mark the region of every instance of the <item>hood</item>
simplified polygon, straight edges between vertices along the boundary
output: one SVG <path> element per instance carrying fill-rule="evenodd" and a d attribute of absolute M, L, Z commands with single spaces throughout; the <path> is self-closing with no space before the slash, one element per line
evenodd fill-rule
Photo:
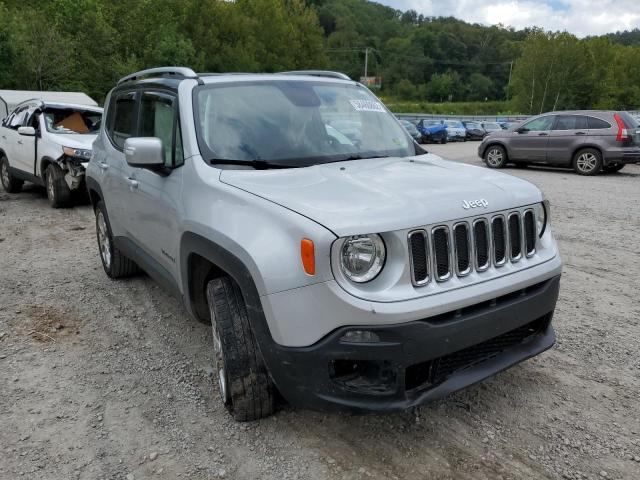
<path fill-rule="evenodd" d="M 62 146 L 74 148 L 91 150 L 93 143 L 97 137 L 97 134 L 61 134 L 47 133 L 50 140 Z"/>
<path fill-rule="evenodd" d="M 252 193 L 310 218 L 340 236 L 391 231 L 420 226 L 531 204 L 543 200 L 540 191 L 533 185 L 516 177 L 484 168 L 444 160 L 434 155 L 429 154 L 415 157 L 360 160 L 319 165 L 303 168 L 272 170 L 223 170 L 219 178 L 222 182 Z M 467 210 L 463 208 L 463 201 L 471 201 L 485 199 L 488 205 Z"/>

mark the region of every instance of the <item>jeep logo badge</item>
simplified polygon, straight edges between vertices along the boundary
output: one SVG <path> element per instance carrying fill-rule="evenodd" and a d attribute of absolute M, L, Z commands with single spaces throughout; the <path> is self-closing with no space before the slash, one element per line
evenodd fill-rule
<path fill-rule="evenodd" d="M 484 199 L 479 199 L 477 200 L 470 201 L 464 200 L 462 204 L 462 205 L 464 209 L 476 208 L 481 207 L 488 207 L 488 202 Z"/>

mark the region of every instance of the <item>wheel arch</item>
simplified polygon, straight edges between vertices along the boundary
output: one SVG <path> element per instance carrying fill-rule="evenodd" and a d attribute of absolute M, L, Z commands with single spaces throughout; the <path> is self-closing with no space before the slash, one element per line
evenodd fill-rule
<path fill-rule="evenodd" d="M 45 156 L 40 159 L 39 164 L 39 173 L 40 177 L 44 180 L 44 173 L 50 164 L 58 164 L 58 161 L 57 161 L 52 158 L 48 156 Z"/>
<path fill-rule="evenodd" d="M 573 165 L 574 160 L 576 156 L 580 151 L 588 149 L 592 149 L 597 151 L 600 153 L 602 160 L 602 164 L 606 166 L 606 161 L 605 157 L 604 152 L 601 147 L 596 144 L 588 143 L 582 144 L 577 146 L 572 152 L 571 157 L 571 165 Z"/>
<path fill-rule="evenodd" d="M 504 149 L 507 156 L 507 160 L 509 157 L 509 152 L 507 148 L 505 143 L 497 140 L 492 140 L 490 143 L 489 141 L 485 147 L 484 145 L 481 156 L 484 159 L 487 150 L 491 147 L 496 145 L 501 147 Z"/>
<path fill-rule="evenodd" d="M 98 182 L 94 179 L 90 177 L 85 177 L 86 182 L 86 186 L 88 191 L 91 204 L 94 211 L 99 201 L 104 201 L 104 197 L 100 186 Z"/>
<path fill-rule="evenodd" d="M 259 339 L 264 335 L 272 339 L 264 314 L 260 297 L 256 283 L 248 268 L 243 261 L 231 252 L 212 241 L 195 233 L 187 232 L 182 237 L 180 251 L 183 300 L 188 311 L 196 318 L 203 321 L 210 321 L 210 314 L 206 297 L 206 287 L 208 282 L 214 278 L 224 275 L 230 276 L 240 287 L 246 304 L 251 326 Z"/>

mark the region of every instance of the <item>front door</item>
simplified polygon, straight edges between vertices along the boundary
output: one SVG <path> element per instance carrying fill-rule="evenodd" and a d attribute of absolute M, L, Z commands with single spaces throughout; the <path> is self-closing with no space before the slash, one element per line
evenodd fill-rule
<path fill-rule="evenodd" d="M 548 115 L 536 118 L 524 124 L 512 133 L 509 139 L 509 150 L 508 154 L 511 159 L 516 160 L 535 162 L 545 162 L 547 147 L 551 129 L 554 119 L 554 115 Z"/>
<path fill-rule="evenodd" d="M 133 168 L 131 174 L 131 182 L 129 190 L 131 208 L 129 230 L 132 237 L 156 263 L 166 271 L 156 272 L 163 276 L 167 273 L 176 280 L 179 276 L 179 267 L 177 263 L 179 243 L 179 228 L 178 221 L 180 217 L 182 185 L 182 166 L 184 161 L 178 117 L 177 100 L 172 93 L 157 91 L 146 91 L 141 93 L 139 112 L 137 137 L 156 137 L 162 140 L 165 151 L 165 165 L 163 169 L 155 170 L 140 168 Z"/>

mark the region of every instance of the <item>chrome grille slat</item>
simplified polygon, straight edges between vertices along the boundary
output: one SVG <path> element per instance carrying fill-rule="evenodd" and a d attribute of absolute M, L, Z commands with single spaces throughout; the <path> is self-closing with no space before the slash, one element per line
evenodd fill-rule
<path fill-rule="evenodd" d="M 509 248 L 510 260 L 514 263 L 519 261 L 522 257 L 522 228 L 520 216 L 519 212 L 511 212 L 508 216 L 508 230 Z"/>
<path fill-rule="evenodd" d="M 469 228 L 466 222 L 454 224 L 453 231 L 454 258 L 456 269 L 456 274 L 459 276 L 466 276 L 471 272 L 472 264 L 471 245 Z"/>
<path fill-rule="evenodd" d="M 531 208 L 521 207 L 517 209 L 463 220 L 455 222 L 451 221 L 432 227 L 425 227 L 410 231 L 407 236 L 409 255 L 411 281 L 415 287 L 427 285 L 434 278 L 438 283 L 450 280 L 453 276 L 464 277 L 474 272 L 480 273 L 490 269 L 504 267 L 507 263 L 515 264 L 536 254 L 537 232 L 535 210 Z"/>
<path fill-rule="evenodd" d="M 416 230 L 409 233 L 408 237 L 409 245 L 409 253 L 412 279 L 412 283 L 417 286 L 421 286 L 428 283 L 430 279 L 429 274 L 430 268 L 429 264 L 430 260 L 428 236 L 426 230 Z"/>
<path fill-rule="evenodd" d="M 447 226 L 439 226 L 432 229 L 432 240 L 434 264 L 434 276 L 436 280 L 440 282 L 448 280 L 452 276 L 451 269 L 451 251 L 449 229 Z"/>

